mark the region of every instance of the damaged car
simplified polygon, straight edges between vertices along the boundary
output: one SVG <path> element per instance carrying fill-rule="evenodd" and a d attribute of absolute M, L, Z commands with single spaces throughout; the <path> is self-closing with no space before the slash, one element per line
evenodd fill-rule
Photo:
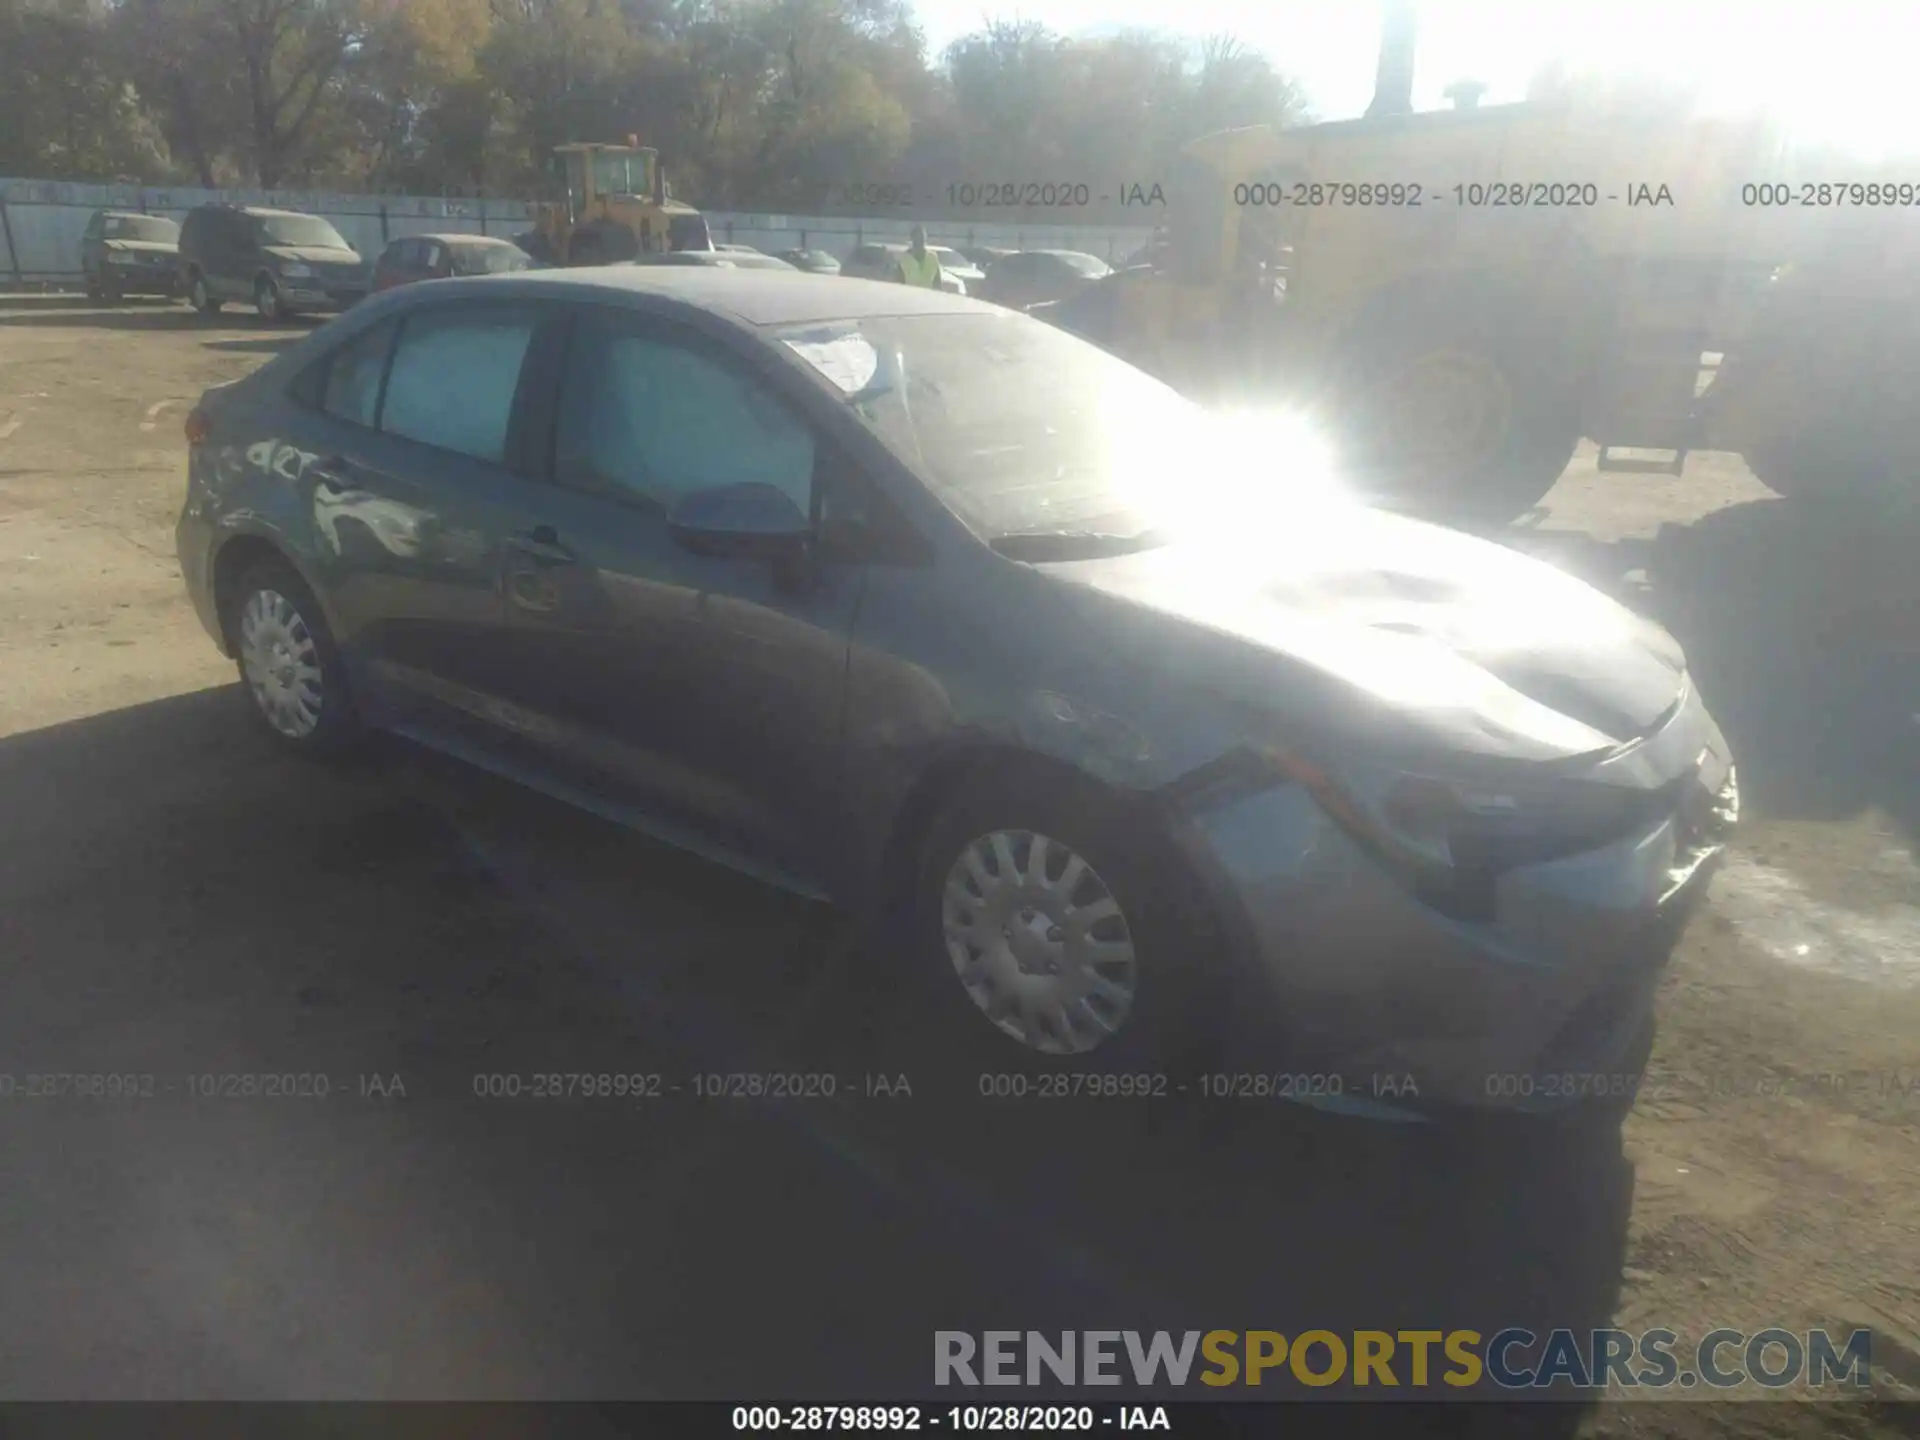
<path fill-rule="evenodd" d="M 1629 1104 L 1651 1042 L 1654 988 L 1738 808 L 1732 760 L 1672 638 L 1584 583 L 1499 545 L 1358 506 L 1342 496 L 1313 439 L 1280 416 L 1215 416 L 1101 350 L 1023 314 L 929 289 L 756 270 L 634 266 L 459 279 L 386 293 L 203 400 L 188 418 L 189 486 L 177 538 L 188 591 L 266 735 L 295 752 L 336 750 L 376 727 L 423 743 L 865 919 L 874 960 L 987 1068 L 1086 1071 L 1178 1092 L 1256 1073 L 1305 1102 L 1384 1116 L 1523 1111 L 1617 1114 Z M 331 544 L 339 495 L 402 507 L 418 526 L 468 537 L 457 551 Z M 251 462 L 267 451 L 312 457 L 293 470 Z"/>

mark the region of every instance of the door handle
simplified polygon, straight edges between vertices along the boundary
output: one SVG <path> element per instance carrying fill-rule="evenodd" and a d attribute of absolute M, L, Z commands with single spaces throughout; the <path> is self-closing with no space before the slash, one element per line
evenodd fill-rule
<path fill-rule="evenodd" d="M 344 474 L 349 464 L 344 457 L 334 456 L 310 466 L 308 472 L 318 486 L 334 490 L 344 490 L 352 487 Z"/>

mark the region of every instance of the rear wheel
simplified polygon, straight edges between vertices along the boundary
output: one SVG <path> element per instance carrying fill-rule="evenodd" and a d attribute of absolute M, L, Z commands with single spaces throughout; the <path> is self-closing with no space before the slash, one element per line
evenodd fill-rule
<path fill-rule="evenodd" d="M 192 306 L 203 315 L 210 316 L 219 314 L 223 303 L 214 297 L 203 274 L 197 271 L 190 278 L 188 296 Z"/>
<path fill-rule="evenodd" d="M 267 559 L 250 566 L 234 589 L 225 619 L 231 644 L 256 719 L 276 743 L 290 750 L 314 754 L 338 753 L 360 737 L 361 727 L 346 684 L 344 668 L 315 597 L 290 565 L 279 559 Z"/>
<path fill-rule="evenodd" d="M 1885 505 L 1920 495 L 1920 457 L 1911 445 L 1902 447 L 1893 437 L 1894 426 L 1864 415 L 1848 416 L 1849 423 L 1823 423 L 1807 426 L 1743 453 L 1742 458 L 1760 482 L 1782 497 L 1851 505 Z"/>
<path fill-rule="evenodd" d="M 1505 523 L 1524 513 L 1553 488 L 1578 447 L 1580 420 L 1571 362 L 1559 338 L 1520 305 L 1480 305 L 1464 300 L 1454 303 L 1408 304 L 1369 321 L 1346 350 L 1334 411 L 1341 449 L 1357 487 L 1380 503 L 1428 518 L 1471 523 Z"/>
<path fill-rule="evenodd" d="M 1790 498 L 1822 498 L 1870 495 L 1887 489 L 1892 469 L 1885 458 L 1869 455 L 1846 455 L 1817 442 L 1798 440 L 1743 454 L 1742 459 L 1760 482 L 1779 496 Z"/>

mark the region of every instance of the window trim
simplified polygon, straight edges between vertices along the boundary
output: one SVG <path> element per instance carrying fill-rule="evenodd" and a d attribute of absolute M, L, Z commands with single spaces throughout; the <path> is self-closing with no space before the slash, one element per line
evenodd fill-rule
<path fill-rule="evenodd" d="M 287 385 L 286 392 L 294 402 L 318 415 L 369 433 L 378 433 L 378 419 L 400 327 L 398 316 L 386 315 L 359 329 L 328 349 L 318 358 L 299 372 Z M 332 368 L 338 357 L 369 334 L 384 326 L 391 326 L 375 403 L 374 424 L 368 427 L 328 409 L 326 399 Z"/>
<path fill-rule="evenodd" d="M 544 361 L 552 345 L 553 334 L 568 317 L 565 303 L 533 298 L 500 297 L 481 300 L 457 299 L 415 305 L 380 317 L 340 341 L 297 374 L 285 387 L 289 399 L 318 416 L 349 427 L 354 431 L 418 447 L 432 453 L 503 469 L 527 479 L 540 478 L 531 465 L 536 453 L 529 444 L 533 421 L 538 421 L 543 392 L 553 388 L 545 383 Z M 534 329 L 524 356 L 511 406 L 502 457 L 493 461 L 452 450 L 384 428 L 385 405 L 392 369 L 409 321 L 418 316 L 494 308 L 530 310 L 535 316 Z M 381 327 L 390 327 L 370 426 L 328 410 L 325 401 L 333 365 L 342 353 Z"/>

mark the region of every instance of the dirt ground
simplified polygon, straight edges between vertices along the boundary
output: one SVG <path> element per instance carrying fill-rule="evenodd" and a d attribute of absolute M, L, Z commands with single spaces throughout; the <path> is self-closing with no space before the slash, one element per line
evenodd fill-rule
<path fill-rule="evenodd" d="M 833 917 L 404 747 L 338 774 L 287 765 L 251 739 L 236 689 L 182 594 L 171 537 L 183 485 L 182 417 L 202 387 L 241 376 L 301 332 L 154 302 L 109 309 L 39 296 L 0 301 L 0 1072 L 151 1072 L 176 1090 L 138 1103 L 0 1100 L 1 1393 L 15 1398 L 783 1395 L 842 1399 L 923 1391 L 933 1328 L 1474 1326 L 1871 1329 L 1880 1394 L 1920 1392 L 1920 523 L 1823 519 L 1772 497 L 1731 456 L 1696 456 L 1685 479 L 1598 475 L 1584 450 L 1536 518 L 1507 537 L 1617 592 L 1679 634 L 1740 761 L 1747 809 L 1738 845 L 1671 967 L 1648 1090 L 1609 1154 L 1442 1156 L 1424 1140 L 1294 1113 L 1212 1115 L 1170 1126 L 1109 1110 L 992 1106 L 897 1059 L 857 1003 Z M 644 1111 L 476 1099 L 477 1072 L 824 1069 L 909 1073 L 915 1099 L 860 1098 L 800 1109 L 684 1101 Z M 1892 1433 L 1898 1422 L 1844 1407 L 1689 1404 L 1611 1407 L 1581 1422 L 1601 1434 Z M 326 1072 L 338 1093 L 320 1100 L 196 1100 L 177 1091 L 194 1073 Z"/>

